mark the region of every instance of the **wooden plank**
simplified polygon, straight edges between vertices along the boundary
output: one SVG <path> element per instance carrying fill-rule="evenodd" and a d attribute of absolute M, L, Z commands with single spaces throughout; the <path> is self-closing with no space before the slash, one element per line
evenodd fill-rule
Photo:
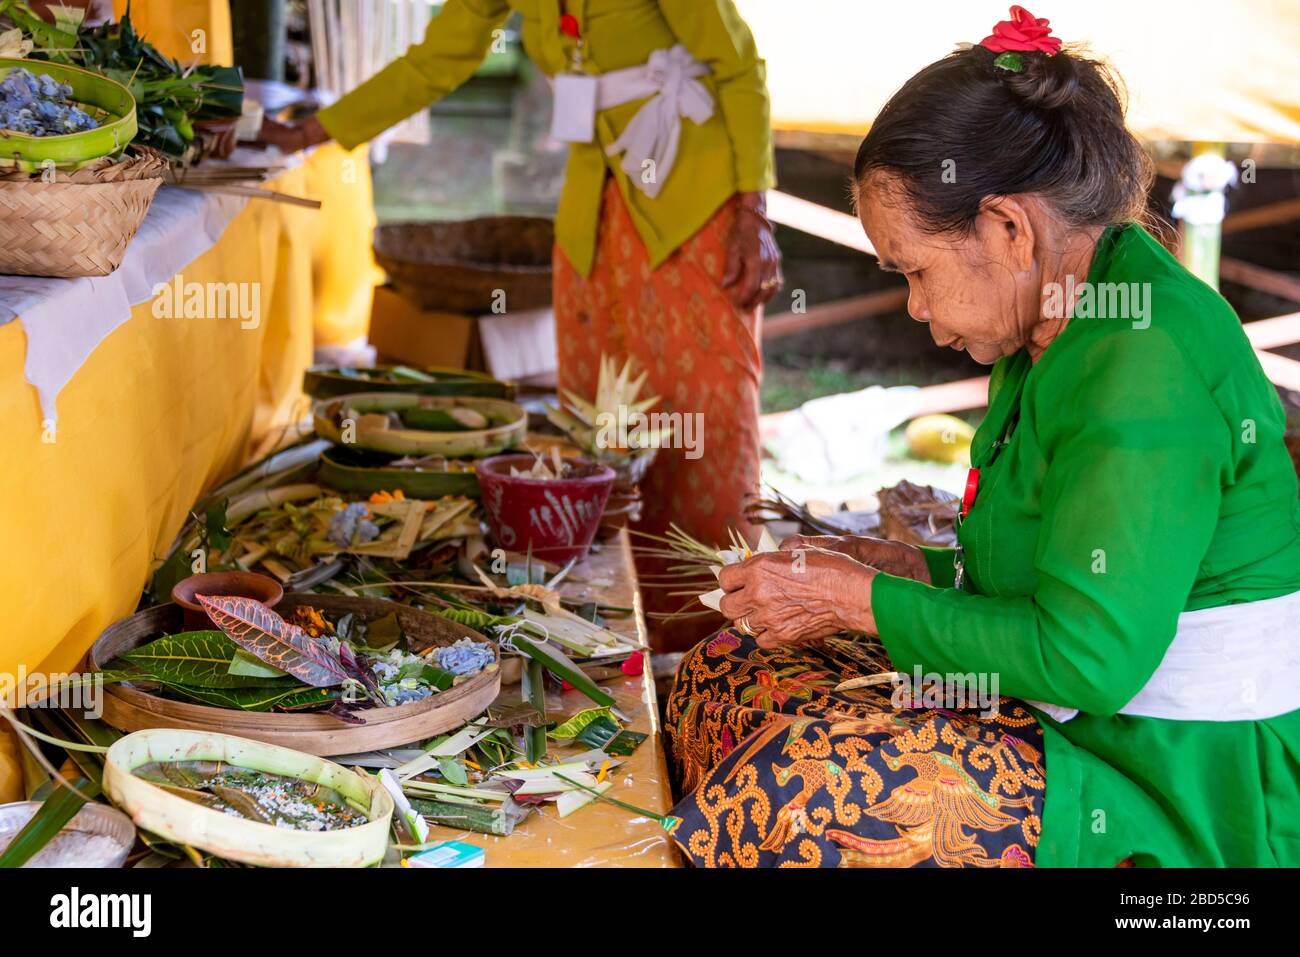
<path fill-rule="evenodd" d="M 985 407 L 987 403 L 989 377 L 983 376 L 922 387 L 918 398 L 916 416 L 971 410 Z"/>
<path fill-rule="evenodd" d="M 1219 272 L 1221 278 L 1294 302 L 1300 302 L 1300 279 L 1285 273 L 1229 257 L 1221 257 Z"/>
<path fill-rule="evenodd" d="M 1300 197 L 1298 197 L 1228 214 L 1222 223 L 1222 231 L 1224 235 L 1256 229 L 1289 221 L 1300 218 Z"/>
<path fill-rule="evenodd" d="M 1268 352 L 1256 351 L 1266 374 L 1274 384 L 1290 390 L 1300 392 L 1300 362 Z"/>
<path fill-rule="evenodd" d="M 1256 350 L 1272 349 L 1300 342 L 1300 311 L 1276 317 L 1248 322 L 1243 325 L 1244 331 Z"/>
<path fill-rule="evenodd" d="M 869 317 L 892 311 L 905 306 L 910 295 L 906 286 L 882 290 L 814 306 L 803 313 L 786 312 L 764 317 L 762 335 L 764 341 Z"/>
<path fill-rule="evenodd" d="M 874 256 L 875 252 L 856 217 L 829 208 L 776 190 L 769 190 L 767 194 L 767 215 L 772 221 Z"/>

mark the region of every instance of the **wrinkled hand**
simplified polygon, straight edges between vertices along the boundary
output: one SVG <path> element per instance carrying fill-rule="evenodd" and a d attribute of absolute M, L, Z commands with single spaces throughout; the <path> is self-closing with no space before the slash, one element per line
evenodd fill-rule
<path fill-rule="evenodd" d="M 720 602 L 721 613 L 736 622 L 742 621 L 756 634 L 759 647 L 770 648 L 814 641 L 847 630 L 875 636 L 877 632 L 871 605 L 872 581 L 878 572 L 842 553 L 810 548 L 798 554 L 780 551 L 758 554 L 741 563 L 723 567 L 718 581 L 727 593 Z"/>
<path fill-rule="evenodd" d="M 842 536 L 807 536 L 797 535 L 786 538 L 779 547 L 784 551 L 795 551 L 812 548 L 837 552 L 848 555 L 863 564 L 897 577 L 912 579 L 927 584 L 933 583 L 921 549 L 913 545 L 865 536 L 846 535 Z"/>
<path fill-rule="evenodd" d="M 268 116 L 264 119 L 256 141 L 265 145 L 274 146 L 286 154 L 293 153 L 330 140 L 331 136 L 314 116 L 295 122 L 281 122 Z"/>
<path fill-rule="evenodd" d="M 781 254 L 775 240 L 773 229 L 766 216 L 766 202 L 763 193 L 742 193 L 727 242 L 726 265 L 721 285 L 727 290 L 734 305 L 742 311 L 750 311 L 771 300 L 782 287 Z"/>

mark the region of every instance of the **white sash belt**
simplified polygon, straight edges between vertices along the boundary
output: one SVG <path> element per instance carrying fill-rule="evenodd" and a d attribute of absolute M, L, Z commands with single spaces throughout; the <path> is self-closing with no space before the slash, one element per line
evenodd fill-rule
<path fill-rule="evenodd" d="M 1127 705 L 1119 710 L 1121 714 L 1177 720 L 1216 721 L 1261 720 L 1300 710 L 1300 591 L 1281 597 L 1181 613 L 1175 637 L 1150 680 Z M 1076 716 L 1079 710 L 1035 701 L 1027 702 L 1062 723 Z"/>
<path fill-rule="evenodd" d="M 616 141 L 606 149 L 609 156 L 624 154 L 620 167 L 647 196 L 654 198 L 669 175 L 678 150 L 683 115 L 700 125 L 713 116 L 714 101 L 707 89 L 697 78 L 710 72 L 707 66 L 693 59 L 684 46 L 679 44 L 652 53 L 645 65 L 604 73 L 598 77 L 597 109 L 602 110 L 651 97 L 636 113 Z M 653 161 L 652 172 L 646 165 L 647 160 Z"/>

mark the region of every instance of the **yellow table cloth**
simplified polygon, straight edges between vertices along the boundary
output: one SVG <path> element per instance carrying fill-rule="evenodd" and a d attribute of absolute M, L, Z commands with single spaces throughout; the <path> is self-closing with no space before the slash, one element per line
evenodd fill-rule
<path fill-rule="evenodd" d="M 131 318 L 103 341 L 59 395 L 59 428 L 54 443 L 43 442 L 37 393 L 24 377 L 26 338 L 21 318 L 0 327 L 0 443 L 8 459 L 0 473 L 0 620 L 0 673 L 70 671 L 105 626 L 133 610 L 154 562 L 166 552 L 199 494 L 273 445 L 284 426 L 306 411 L 300 384 L 315 342 L 342 343 L 366 334 L 375 272 L 369 251 L 373 214 L 366 154 L 329 145 L 273 181 L 272 189 L 323 199 L 321 211 L 258 200 L 250 201 L 215 245 L 182 271 L 184 282 L 259 282 L 262 320 L 256 329 L 241 329 L 238 319 L 155 319 L 151 301 L 133 307 Z M 0 803 L 22 796 L 12 736 L 0 732 Z"/>
<path fill-rule="evenodd" d="M 231 65 L 234 61 L 230 4 L 229 0 L 132 0 L 131 15 L 136 31 L 166 55 L 183 63 L 199 62 L 205 64 Z M 128 0 L 114 0 L 115 15 L 120 18 L 127 10 Z"/>

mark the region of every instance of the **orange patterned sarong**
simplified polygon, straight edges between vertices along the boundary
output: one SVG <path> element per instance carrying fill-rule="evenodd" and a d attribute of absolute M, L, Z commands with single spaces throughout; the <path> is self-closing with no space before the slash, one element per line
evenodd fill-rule
<path fill-rule="evenodd" d="M 590 276 L 582 278 L 557 246 L 554 255 L 554 303 L 558 342 L 560 387 L 585 396 L 595 395 L 602 352 L 621 362 L 630 355 L 649 373 L 643 395 L 660 395 L 659 412 L 702 413 L 702 434 L 693 435 L 699 454 L 675 448 L 661 449 L 642 487 L 644 509 L 637 529 L 661 535 L 671 521 L 706 544 L 726 544 L 730 526 L 753 540 L 741 511 L 743 497 L 759 487 L 759 389 L 761 376 L 760 311 L 740 312 L 720 284 L 726 267 L 726 244 L 735 214 L 736 199 L 727 201 L 697 233 L 654 269 L 614 180 L 608 179 L 604 189 L 596 255 Z M 640 556 L 637 561 L 648 615 L 703 609 L 694 600 L 667 594 L 675 588 L 663 586 L 667 563 Z M 668 621 L 649 619 L 653 645 L 657 651 L 686 650 L 721 625 L 721 618 L 709 616 Z"/>

